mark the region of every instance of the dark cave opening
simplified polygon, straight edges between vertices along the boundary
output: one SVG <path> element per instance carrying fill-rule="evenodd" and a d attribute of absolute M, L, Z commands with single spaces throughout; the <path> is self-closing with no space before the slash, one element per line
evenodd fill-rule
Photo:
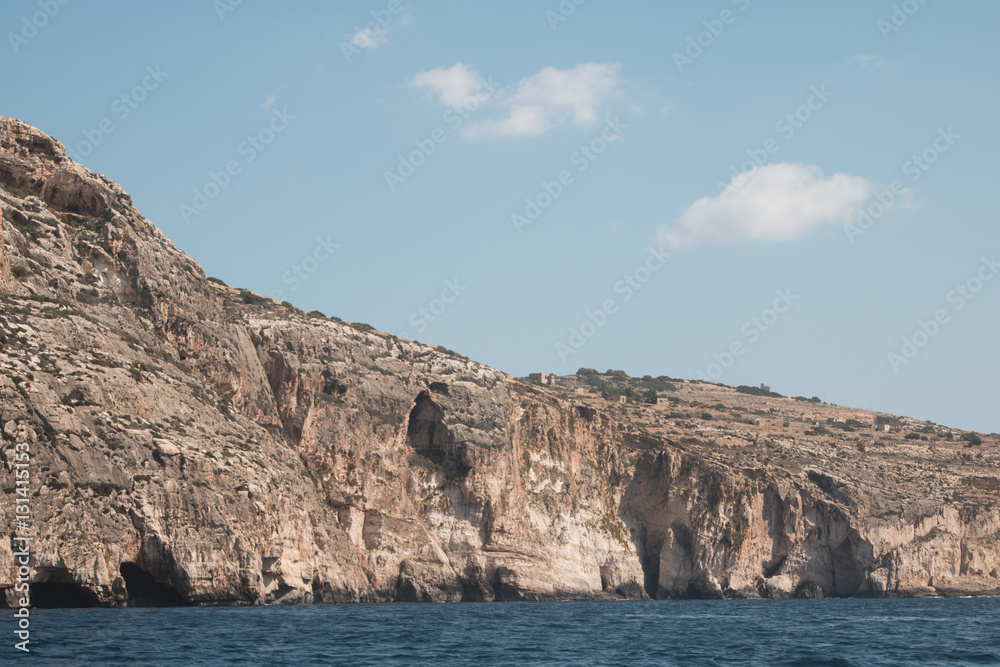
<path fill-rule="evenodd" d="M 432 382 L 429 386 L 430 391 L 441 394 L 445 395 L 449 395 L 449 389 L 447 384 L 442 382 Z"/>
<path fill-rule="evenodd" d="M 30 594 L 31 606 L 38 608 L 77 608 L 96 607 L 100 605 L 97 596 L 87 588 L 73 581 L 67 569 L 38 568 L 37 576 L 44 578 L 44 581 L 37 581 L 30 584 Z"/>
<path fill-rule="evenodd" d="M 657 595 L 659 588 L 660 555 L 658 551 L 655 553 L 646 555 L 641 558 L 641 565 L 644 576 L 644 588 L 650 599 L 657 599 Z"/>
<path fill-rule="evenodd" d="M 93 593 L 84 587 L 74 583 L 62 582 L 39 582 L 31 585 L 31 603 L 34 608 L 82 608 L 99 606 L 98 602 Z"/>
<path fill-rule="evenodd" d="M 438 466 L 450 477 L 461 477 L 469 473 L 469 466 L 465 461 L 464 445 L 455 445 L 444 421 L 444 411 L 431 397 L 429 391 L 422 391 L 417 397 L 413 408 L 410 412 L 407 429 L 407 441 L 417 454 Z"/>
<path fill-rule="evenodd" d="M 135 563 L 122 562 L 119 569 L 125 582 L 128 595 L 128 607 L 160 607 L 185 606 L 189 604 L 175 588 L 157 582 L 152 575 Z"/>
<path fill-rule="evenodd" d="M 864 581 L 864 573 L 863 569 L 854 556 L 852 542 L 848 539 L 844 539 L 837 548 L 831 551 L 831 555 L 833 570 L 833 582 L 835 594 L 840 597 L 849 597 L 856 594 Z"/>
<path fill-rule="evenodd" d="M 413 408 L 409 416 L 407 431 L 407 439 L 411 447 L 419 454 L 439 465 L 444 464 L 447 442 L 447 429 L 443 423 L 443 410 L 432 400 L 427 392 L 421 392 L 417 397 Z"/>

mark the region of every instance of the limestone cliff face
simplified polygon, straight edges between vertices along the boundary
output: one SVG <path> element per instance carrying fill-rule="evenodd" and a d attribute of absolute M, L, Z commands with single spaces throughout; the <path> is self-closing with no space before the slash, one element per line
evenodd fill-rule
<path fill-rule="evenodd" d="M 722 387 L 681 383 L 674 404 L 695 412 L 608 403 L 596 395 L 524 383 L 452 353 L 295 310 L 212 282 L 137 211 L 119 186 L 66 159 L 61 144 L 19 121 L 0 118 L 0 489 L 4 532 L 13 532 L 13 446 L 20 441 L 31 444 L 35 567 L 33 591 L 36 605 L 231 604 L 391 601 L 962 594 L 992 594 L 1000 587 L 998 445 L 991 437 L 973 452 L 957 440 L 911 441 L 869 438 L 868 452 L 841 436 L 814 437 L 793 427 L 814 420 L 789 399 L 760 399 L 750 408 L 777 411 L 790 430 L 736 420 L 744 397 Z M 0 541 L 0 588 L 13 598 L 11 541 Z M 699 421 L 696 406 L 728 404 L 731 418 Z M 839 418 L 835 405 L 809 408 Z"/>

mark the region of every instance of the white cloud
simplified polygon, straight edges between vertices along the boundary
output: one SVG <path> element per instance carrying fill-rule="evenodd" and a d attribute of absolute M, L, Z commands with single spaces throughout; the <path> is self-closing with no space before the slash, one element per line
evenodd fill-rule
<path fill-rule="evenodd" d="M 437 68 L 419 73 L 411 80 L 410 86 L 429 89 L 440 98 L 441 102 L 447 106 L 456 108 L 474 99 L 479 103 L 483 102 L 490 96 L 483 90 L 484 80 L 477 71 L 465 64 L 459 62 L 449 68 Z"/>
<path fill-rule="evenodd" d="M 878 71 L 887 71 L 889 67 L 885 60 L 879 58 L 873 54 L 868 54 L 860 53 L 853 56 L 850 61 L 858 64 L 867 69 Z"/>
<path fill-rule="evenodd" d="M 521 81 L 510 101 L 513 106 L 528 105 L 537 105 L 553 113 L 571 113 L 575 122 L 580 125 L 591 125 L 597 122 L 597 108 L 617 86 L 620 65 L 587 63 L 567 70 L 558 70 L 551 67 L 545 68 L 534 75 Z"/>
<path fill-rule="evenodd" d="M 273 108 L 276 102 L 276 97 L 273 93 L 267 97 L 265 101 L 262 105 L 262 109 L 267 112 L 270 112 Z"/>
<path fill-rule="evenodd" d="M 585 63 L 566 70 L 547 67 L 519 82 L 513 91 L 498 100 L 498 106 L 508 110 L 506 118 L 469 124 L 461 132 L 468 137 L 527 137 L 539 135 L 570 120 L 578 126 L 591 126 L 598 121 L 600 107 L 619 85 L 620 64 Z"/>
<path fill-rule="evenodd" d="M 463 135 L 471 138 L 485 136 L 496 138 L 503 137 L 531 137 L 543 134 L 553 126 L 551 119 L 538 106 L 522 106 L 513 108 L 508 118 L 470 125 L 462 130 Z"/>
<path fill-rule="evenodd" d="M 601 106 L 618 88 L 620 65 L 587 63 L 565 70 L 547 67 L 506 90 L 500 92 L 497 85 L 466 64 L 459 62 L 448 68 L 437 68 L 419 73 L 408 83 L 411 87 L 428 89 L 446 106 L 476 111 L 489 103 L 507 115 L 501 118 L 465 124 L 461 133 L 467 137 L 536 137 L 570 120 L 579 126 L 590 126 L 598 122 Z"/>
<path fill-rule="evenodd" d="M 874 194 L 874 185 L 866 179 L 841 173 L 825 178 L 819 167 L 790 163 L 762 165 L 736 178 L 716 197 L 704 197 L 694 202 L 673 225 L 660 228 L 655 236 L 657 241 L 678 248 L 710 243 L 722 243 L 744 238 L 780 241 L 796 239 L 825 224 L 848 225 L 857 209 Z"/>
<path fill-rule="evenodd" d="M 349 63 L 351 55 L 361 49 L 372 51 L 382 46 L 391 44 L 388 35 L 395 28 L 409 25 L 412 21 L 412 16 L 409 9 L 400 8 L 396 10 L 392 9 L 377 12 L 381 17 L 375 16 L 376 12 L 372 12 L 372 19 L 361 28 L 354 27 L 355 32 L 343 35 L 345 41 L 340 43 L 340 47 Z M 397 12 L 403 12 L 396 18 Z M 336 33 L 327 33 L 328 37 Z"/>

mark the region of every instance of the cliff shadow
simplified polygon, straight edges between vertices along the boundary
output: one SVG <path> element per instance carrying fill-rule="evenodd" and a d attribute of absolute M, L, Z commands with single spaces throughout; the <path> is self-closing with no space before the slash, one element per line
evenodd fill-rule
<path fill-rule="evenodd" d="M 416 398 L 408 419 L 407 432 L 407 441 L 417 456 L 442 469 L 449 478 L 465 477 L 471 468 L 466 461 L 464 444 L 455 444 L 454 439 L 444 421 L 444 409 L 432 399 L 429 391 L 422 391 Z"/>
<path fill-rule="evenodd" d="M 75 582 L 67 569 L 63 568 L 39 568 L 36 576 L 42 579 L 31 584 L 30 598 L 32 607 L 39 608 L 82 608 L 102 606 L 98 598 L 90 589 Z"/>
<path fill-rule="evenodd" d="M 148 572 L 136 563 L 128 562 L 122 562 L 119 569 L 121 575 L 124 580 L 128 596 L 127 606 L 132 607 L 161 607 L 186 606 L 190 603 L 173 587 L 160 583 Z"/>

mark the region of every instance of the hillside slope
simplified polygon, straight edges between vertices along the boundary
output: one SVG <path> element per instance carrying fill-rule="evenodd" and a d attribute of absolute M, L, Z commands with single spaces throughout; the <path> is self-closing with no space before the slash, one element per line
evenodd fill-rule
<path fill-rule="evenodd" d="M 519 380 L 450 352 L 311 314 L 214 283 L 137 211 L 122 188 L 67 159 L 62 145 L 19 120 L 0 119 L 0 458 L 0 509 L 7 534 L 14 532 L 14 447 L 29 443 L 35 564 L 32 589 L 35 605 L 243 604 L 376 601 L 996 594 L 1000 586 L 1000 444 L 992 435 L 976 446 L 956 430 L 905 421 L 888 433 L 863 430 L 876 416 L 828 405 L 740 393 L 730 388 L 680 381 L 662 392 L 664 405 L 607 401 L 580 375 L 547 387 Z M 16 571 L 10 539 L 0 542 L 0 587 L 11 604 Z"/>

